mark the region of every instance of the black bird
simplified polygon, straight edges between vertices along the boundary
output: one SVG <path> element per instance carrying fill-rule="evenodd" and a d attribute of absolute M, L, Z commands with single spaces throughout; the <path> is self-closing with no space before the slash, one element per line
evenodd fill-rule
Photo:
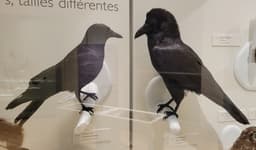
<path fill-rule="evenodd" d="M 156 70 L 162 77 L 167 88 L 172 97 L 166 104 L 160 104 L 157 112 L 161 112 L 164 108 L 168 108 L 172 111 L 166 111 L 165 119 L 172 115 L 176 115 L 178 118 L 177 111 L 184 97 L 185 90 L 194 92 L 197 94 L 203 94 L 215 103 L 227 110 L 237 121 L 243 124 L 249 124 L 248 120 L 245 116 L 233 103 L 230 99 L 224 92 L 204 65 L 202 61 L 196 53 L 187 45 L 182 41 L 180 34 L 178 25 L 175 18 L 171 13 L 166 10 L 158 8 L 155 8 L 148 12 L 146 18 L 145 24 L 136 32 L 135 38 L 137 38 L 144 34 L 148 35 L 147 36 L 148 42 L 148 46 L 152 64 Z M 168 105 L 175 100 L 176 106 L 174 109 Z"/>
<path fill-rule="evenodd" d="M 122 38 L 122 36 L 117 33 L 113 31 L 107 26 L 103 24 L 94 24 L 88 28 L 84 38 L 78 46 L 74 49 L 61 61 L 55 65 L 48 68 L 32 78 L 29 83 L 29 87 L 19 96 L 9 103 L 6 109 L 13 109 L 19 105 L 30 101 L 31 103 L 16 117 L 15 122 L 23 125 L 37 110 L 41 106 L 45 100 L 54 95 L 62 91 L 66 91 L 75 92 L 77 98 L 81 104 L 83 110 L 87 111 L 92 114 L 94 109 L 91 107 L 85 107 L 82 103 L 86 98 L 90 97 L 96 100 L 97 98 L 96 93 L 87 93 L 81 90 L 83 87 L 95 79 L 101 70 L 103 65 L 104 57 L 104 49 L 106 41 L 111 37 Z M 87 95 L 85 99 L 80 99 L 80 92 Z"/>

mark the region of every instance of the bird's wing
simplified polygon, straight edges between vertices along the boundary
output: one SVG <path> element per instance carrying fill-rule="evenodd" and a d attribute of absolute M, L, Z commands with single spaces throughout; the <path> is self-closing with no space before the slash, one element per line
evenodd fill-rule
<path fill-rule="evenodd" d="M 248 124 L 248 121 L 244 114 L 234 105 L 230 98 L 226 95 L 222 89 L 215 80 L 212 75 L 209 71 L 202 63 L 198 56 L 193 52 L 193 50 L 186 46 L 182 45 L 177 45 L 174 47 L 167 46 L 163 47 L 155 47 L 154 51 L 156 56 L 158 56 L 155 61 L 156 61 L 156 65 L 157 69 L 162 76 L 164 80 L 173 81 L 180 87 L 184 89 L 193 91 L 199 94 L 203 94 L 215 103 L 224 108 L 239 122 L 244 124 Z"/>
<path fill-rule="evenodd" d="M 60 82 L 60 84 L 58 84 L 59 88 L 63 90 L 72 91 L 70 92 L 76 91 L 76 90 L 78 87 L 78 60 L 77 51 L 78 47 L 74 49 L 58 64 L 59 68 L 57 72 L 57 78 Z"/>
<path fill-rule="evenodd" d="M 179 45 L 169 46 L 155 46 L 152 51 L 153 55 L 154 55 L 152 58 L 152 62 L 156 69 L 160 74 L 173 75 L 176 77 L 180 75 L 183 75 L 187 77 L 194 75 L 200 75 L 201 73 L 202 62 L 201 59 L 186 46 L 177 44 Z"/>
<path fill-rule="evenodd" d="M 81 88 L 83 87 L 95 79 L 100 71 L 102 67 L 103 63 L 103 56 L 97 52 L 102 51 L 99 49 L 104 47 L 98 46 L 86 46 L 84 47 L 79 49 L 78 54 L 78 74 L 79 82 L 78 80 L 79 88 Z"/>
<path fill-rule="evenodd" d="M 207 68 L 203 64 L 199 56 L 188 46 L 182 43 L 174 46 L 170 46 L 154 47 L 154 52 L 155 56 L 154 62 L 157 70 L 163 77 L 174 81 L 178 84 L 184 89 L 193 91 L 199 94 L 205 91 L 211 91 L 211 93 L 206 93 L 214 97 L 218 97 L 223 96 L 223 92 Z M 221 104 L 221 101 L 216 103 Z"/>
<path fill-rule="evenodd" d="M 188 51 L 187 52 L 191 54 L 191 56 L 192 54 L 194 58 L 195 57 L 199 64 L 200 62 L 201 66 L 203 64 L 201 59 L 194 50 L 184 43 L 183 44 L 184 48 Z"/>

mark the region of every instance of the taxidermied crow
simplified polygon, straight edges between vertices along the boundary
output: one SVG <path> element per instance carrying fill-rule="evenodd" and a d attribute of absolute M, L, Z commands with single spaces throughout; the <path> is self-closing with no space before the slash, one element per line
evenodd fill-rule
<path fill-rule="evenodd" d="M 256 127 L 250 127 L 246 129 L 241 133 L 241 134 L 237 140 L 235 142 L 231 149 L 232 150 L 256 150 Z"/>
<path fill-rule="evenodd" d="M 62 91 L 66 91 L 75 92 L 77 98 L 80 102 L 82 106 L 83 110 L 93 113 L 93 107 L 85 107 L 82 103 L 86 98 L 90 97 L 96 100 L 97 98 L 96 93 L 88 93 L 81 91 L 83 87 L 95 79 L 101 70 L 103 65 L 104 57 L 104 49 L 106 41 L 111 37 L 122 38 L 122 36 L 117 33 L 113 31 L 107 26 L 103 24 L 94 24 L 88 29 L 84 38 L 80 44 L 74 49 L 61 61 L 55 65 L 43 71 L 31 79 L 29 83 L 29 87 L 19 96 L 10 103 L 5 109 L 12 109 L 21 104 L 31 101 L 31 102 L 25 109 L 25 110 L 18 115 L 15 120 L 15 123 L 22 125 L 30 118 L 43 103 L 46 99 Z M 80 93 L 86 94 L 87 95 L 85 99 L 81 100 Z"/>
<path fill-rule="evenodd" d="M 217 83 L 211 74 L 208 70 L 203 64 L 201 60 L 197 54 L 187 45 L 182 41 L 179 30 L 178 25 L 174 16 L 169 12 L 163 9 L 153 9 L 147 13 L 145 24 L 136 32 L 135 39 L 146 33 L 148 40 L 148 46 L 152 64 L 156 70 L 162 77 L 166 86 L 172 97 L 166 104 L 160 104 L 157 112 L 162 111 L 165 107 L 170 109 L 172 111 L 166 111 L 165 119 L 172 115 L 177 115 L 177 111 L 184 97 L 184 90 L 192 91 L 198 94 L 202 94 L 204 95 L 220 106 L 224 108 L 239 122 L 243 124 L 249 124 L 248 120 L 245 116 L 232 102 Z M 175 101 L 176 105 L 175 109 L 174 109 L 168 105 L 173 101 Z"/>

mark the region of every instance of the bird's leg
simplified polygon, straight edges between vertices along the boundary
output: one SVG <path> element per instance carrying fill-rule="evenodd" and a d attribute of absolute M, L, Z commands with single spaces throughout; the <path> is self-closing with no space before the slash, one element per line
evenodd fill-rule
<path fill-rule="evenodd" d="M 93 115 L 94 114 L 94 110 L 93 109 L 95 108 L 91 107 L 87 107 L 82 104 L 81 103 L 82 109 L 80 113 L 83 111 L 87 111 L 90 115 Z"/>
<path fill-rule="evenodd" d="M 174 115 L 178 118 L 179 117 L 177 113 L 174 111 L 165 111 L 165 115 L 166 114 L 163 119 L 165 120 L 171 116 Z"/>
<path fill-rule="evenodd" d="M 164 104 L 159 104 L 158 107 L 160 108 L 157 109 L 157 113 L 161 112 L 164 108 L 168 108 L 172 111 L 174 111 L 174 110 L 170 105 L 169 107 L 170 103 L 174 100 L 173 98 L 171 99 L 166 103 Z"/>
<path fill-rule="evenodd" d="M 90 98 L 96 101 L 98 98 L 96 94 L 97 93 L 92 93 L 81 91 L 80 92 L 86 95 L 85 98 L 83 98 L 82 102 L 80 99 L 80 101 L 82 108 L 81 112 L 80 113 L 83 111 L 85 111 L 89 112 L 90 115 L 93 115 L 94 111 L 93 109 L 95 108 L 91 107 L 88 107 L 84 106 L 83 102 L 89 98 Z"/>
<path fill-rule="evenodd" d="M 80 98 L 79 101 L 80 103 L 82 108 L 80 112 L 79 112 L 81 115 L 82 111 L 86 111 L 91 115 L 93 115 L 94 111 L 93 109 L 95 108 L 91 107 L 87 107 L 84 105 L 82 100 Z"/>
<path fill-rule="evenodd" d="M 178 118 L 179 117 L 177 113 L 177 111 L 180 105 L 180 103 L 178 103 L 173 111 L 165 111 L 166 117 L 165 115 L 164 120 L 173 115 L 174 115 Z"/>
<path fill-rule="evenodd" d="M 97 93 L 90 93 L 82 91 L 79 91 L 87 96 L 84 98 L 83 99 L 84 102 L 88 97 L 89 99 L 89 97 L 96 101 L 98 98 L 96 94 Z"/>

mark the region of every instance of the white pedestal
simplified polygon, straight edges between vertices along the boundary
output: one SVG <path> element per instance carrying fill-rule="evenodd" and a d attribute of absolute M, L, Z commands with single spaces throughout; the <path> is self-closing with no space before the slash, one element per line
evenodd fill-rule
<path fill-rule="evenodd" d="M 241 129 L 241 128 L 235 125 L 226 125 L 228 126 L 224 127 L 220 135 L 220 138 L 222 145 L 223 150 L 230 150 L 230 149 L 233 145 L 236 140 L 240 135 L 242 130 Z"/>
<path fill-rule="evenodd" d="M 146 89 L 145 94 L 146 100 L 146 104 L 148 104 L 148 109 L 152 112 L 156 112 L 156 111 L 158 107 L 157 105 L 159 104 L 166 103 L 171 97 L 168 93 L 163 82 L 161 77 L 159 76 L 155 77 L 149 82 L 149 83 Z M 179 133 L 181 130 L 180 124 L 176 116 L 171 116 L 167 119 L 167 123 L 168 121 L 170 131 L 175 134 Z M 164 113 L 164 110 L 163 111 Z"/>

